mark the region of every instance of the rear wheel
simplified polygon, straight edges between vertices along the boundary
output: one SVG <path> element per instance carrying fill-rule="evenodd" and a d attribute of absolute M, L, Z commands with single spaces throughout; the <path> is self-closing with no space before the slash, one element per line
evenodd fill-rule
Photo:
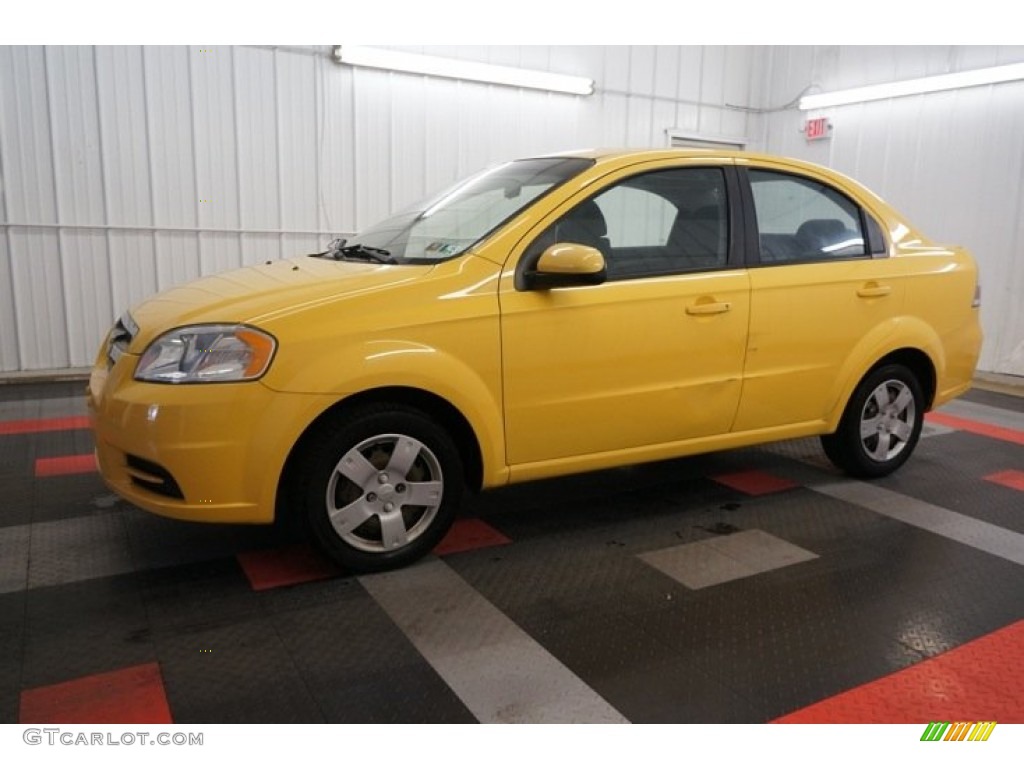
<path fill-rule="evenodd" d="M 923 423 L 924 399 L 917 377 L 903 365 L 889 364 L 872 371 L 863 379 L 854 392 L 835 433 L 821 437 L 822 446 L 831 461 L 850 475 L 861 477 L 881 477 L 894 471 L 908 459 L 917 444 Z"/>
<path fill-rule="evenodd" d="M 299 488 L 305 518 L 316 542 L 338 563 L 354 571 L 374 571 L 406 565 L 433 549 L 449 529 L 461 500 L 463 477 L 459 454 L 449 435 L 425 413 L 402 406 L 378 406 L 351 412 L 345 412 L 325 423 L 306 445 L 300 461 Z"/>

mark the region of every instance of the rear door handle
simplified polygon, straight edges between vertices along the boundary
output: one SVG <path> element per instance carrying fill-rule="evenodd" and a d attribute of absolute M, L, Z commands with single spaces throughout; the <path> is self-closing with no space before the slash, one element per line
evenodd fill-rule
<path fill-rule="evenodd" d="M 890 286 L 876 283 L 868 283 L 857 290 L 857 295 L 864 298 L 883 297 L 889 295 L 892 290 Z"/>
<path fill-rule="evenodd" d="M 691 305 L 686 308 L 686 313 L 690 315 L 707 315 L 724 313 L 731 309 L 731 304 L 727 302 L 708 302 L 706 303 L 698 303 Z"/>

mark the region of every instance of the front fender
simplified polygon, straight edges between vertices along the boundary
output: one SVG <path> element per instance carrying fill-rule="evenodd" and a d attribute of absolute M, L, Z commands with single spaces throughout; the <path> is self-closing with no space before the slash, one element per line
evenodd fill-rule
<path fill-rule="evenodd" d="M 504 453 L 503 423 L 501 413 L 500 361 L 497 355 L 497 324 L 495 320 L 492 331 L 495 337 L 489 340 L 479 325 L 475 325 L 473 335 L 464 339 L 465 343 L 458 354 L 423 341 L 405 340 L 369 340 L 346 346 L 340 354 L 321 357 L 289 380 L 286 391 L 333 393 L 338 402 L 355 395 L 385 388 L 409 388 L 423 391 L 443 399 L 460 412 L 469 424 L 479 444 L 483 466 L 483 486 L 488 487 L 504 484 L 509 476 Z"/>

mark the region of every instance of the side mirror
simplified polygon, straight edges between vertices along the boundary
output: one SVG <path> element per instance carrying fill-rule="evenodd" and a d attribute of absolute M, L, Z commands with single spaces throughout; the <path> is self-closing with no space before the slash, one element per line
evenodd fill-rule
<path fill-rule="evenodd" d="M 558 243 L 546 249 L 541 255 L 534 269 L 528 271 L 524 274 L 525 288 L 543 290 L 560 287 L 595 285 L 603 283 L 607 279 L 606 264 L 604 258 L 600 251 L 592 247 L 574 243 Z"/>

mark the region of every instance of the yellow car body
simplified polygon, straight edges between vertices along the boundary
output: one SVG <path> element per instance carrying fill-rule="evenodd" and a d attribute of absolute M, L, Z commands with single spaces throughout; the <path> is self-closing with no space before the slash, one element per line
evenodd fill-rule
<path fill-rule="evenodd" d="M 112 490 L 143 509 L 168 517 L 211 522 L 264 523 L 273 522 L 293 452 L 324 414 L 347 403 L 402 402 L 425 412 L 446 429 L 459 449 L 467 481 L 479 488 L 836 431 L 856 387 L 880 361 L 899 360 L 919 377 L 925 411 L 968 389 L 981 345 L 975 263 L 965 249 L 932 244 L 875 194 L 837 172 L 794 160 L 737 152 L 666 150 L 573 153 L 591 164 L 533 201 L 456 257 L 427 264 L 383 264 L 302 256 L 237 270 L 171 289 L 137 305 L 104 343 L 92 372 L 88 392 L 100 472 Z M 750 222 L 749 187 L 731 202 L 730 238 L 746 233 L 746 256 L 717 267 L 551 288 L 523 289 L 521 262 L 538 235 L 582 201 L 641 173 L 690 168 L 719 168 L 732 179 L 756 170 L 795 175 L 836 191 L 874 218 L 884 236 L 884 251 L 855 258 L 778 265 L 759 260 Z M 241 324 L 266 333 L 277 343 L 265 372 L 254 380 L 174 384 L 136 379 L 140 359 L 155 340 L 171 329 L 208 323 Z M 177 494 L 158 488 L 166 475 L 173 479 Z M 119 332 L 128 340 L 112 355 Z"/>

